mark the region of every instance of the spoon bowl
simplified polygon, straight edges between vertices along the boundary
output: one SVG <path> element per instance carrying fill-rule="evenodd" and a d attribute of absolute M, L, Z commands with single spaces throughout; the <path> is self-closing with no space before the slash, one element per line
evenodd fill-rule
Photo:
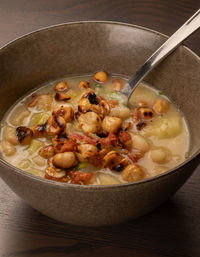
<path fill-rule="evenodd" d="M 125 85 L 121 91 L 121 93 L 125 95 L 126 96 L 125 101 L 128 103 L 134 91 L 137 86 L 146 75 L 155 67 L 165 58 L 177 48 L 181 43 L 182 42 L 196 31 L 200 26 L 200 9 L 188 20 L 162 45 L 154 52 L 151 56 L 136 72 L 129 80 Z"/>

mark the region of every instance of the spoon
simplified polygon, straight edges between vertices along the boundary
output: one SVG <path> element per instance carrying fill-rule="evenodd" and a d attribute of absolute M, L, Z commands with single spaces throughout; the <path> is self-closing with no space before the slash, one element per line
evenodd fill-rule
<path fill-rule="evenodd" d="M 128 103 L 134 91 L 143 78 L 155 67 L 165 58 L 177 48 L 180 44 L 200 27 L 200 8 L 196 13 L 179 28 L 163 45 L 161 45 L 159 49 L 154 52 L 151 56 L 136 72 L 129 80 L 124 86 L 122 90 L 120 92 L 126 96 L 126 99 L 127 103 Z"/>

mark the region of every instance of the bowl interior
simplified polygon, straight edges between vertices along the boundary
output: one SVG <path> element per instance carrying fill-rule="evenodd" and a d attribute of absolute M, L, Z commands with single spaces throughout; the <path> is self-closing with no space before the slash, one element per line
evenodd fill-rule
<path fill-rule="evenodd" d="M 65 24 L 37 31 L 21 38 L 11 43 L 0 50 L 0 93 L 1 97 L 0 106 L 0 120 L 9 107 L 20 97 L 28 91 L 37 86 L 48 81 L 57 79 L 68 75 L 92 73 L 100 69 L 104 69 L 109 73 L 122 74 L 126 76 L 132 75 L 139 67 L 166 39 L 166 37 L 156 32 L 136 26 L 125 24 L 110 22 L 79 22 L 77 23 Z M 191 135 L 191 147 L 190 156 L 194 155 L 200 148 L 200 139 L 199 135 L 200 127 L 200 96 L 199 92 L 200 74 L 200 59 L 187 48 L 181 46 L 146 77 L 145 81 L 162 91 L 174 101 L 184 114 L 189 124 Z"/>

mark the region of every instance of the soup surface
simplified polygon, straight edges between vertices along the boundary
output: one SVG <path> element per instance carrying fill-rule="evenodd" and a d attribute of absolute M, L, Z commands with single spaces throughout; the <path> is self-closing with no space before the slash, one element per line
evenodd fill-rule
<path fill-rule="evenodd" d="M 9 110 L 1 123 L 1 147 L 2 157 L 11 164 L 32 174 L 49 179 L 67 183 L 87 185 L 106 185 L 133 182 L 161 174 L 183 162 L 189 149 L 189 133 L 183 116 L 173 103 L 160 92 L 145 84 L 140 84 L 135 91 L 131 101 L 131 106 L 127 106 L 124 96 L 120 92 L 127 79 L 107 75 L 103 70 L 92 76 L 69 77 L 64 79 L 46 84 L 25 96 Z"/>

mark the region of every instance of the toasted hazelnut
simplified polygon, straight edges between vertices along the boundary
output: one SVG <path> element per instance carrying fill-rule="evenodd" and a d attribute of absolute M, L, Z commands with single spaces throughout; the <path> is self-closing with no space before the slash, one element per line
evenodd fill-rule
<path fill-rule="evenodd" d="M 25 145 L 30 144 L 31 140 L 32 140 L 33 134 L 32 130 L 26 127 L 21 126 L 16 129 L 16 133 L 18 138 L 18 140 L 20 143 L 21 144 Z"/>
<path fill-rule="evenodd" d="M 79 125 L 85 133 L 97 133 L 101 128 L 101 120 L 99 116 L 94 112 L 88 112 L 84 114 L 81 114 L 78 118 Z"/>
<path fill-rule="evenodd" d="M 106 116 L 103 121 L 102 124 L 102 126 L 103 130 L 109 133 L 109 132 L 116 133 L 118 132 L 121 127 L 122 124 L 122 120 L 120 118 L 116 117 Z"/>
<path fill-rule="evenodd" d="M 93 76 L 94 80 L 100 83 L 102 83 L 106 81 L 107 79 L 107 75 L 105 71 L 100 71 L 98 72 Z"/>
<path fill-rule="evenodd" d="M 71 122 L 73 120 L 74 114 L 73 108 L 69 106 L 61 106 L 61 107 L 53 111 L 53 115 L 56 116 L 60 116 L 64 118 L 66 122 Z"/>
<path fill-rule="evenodd" d="M 121 81 L 119 80 L 121 79 L 114 79 L 112 82 L 112 89 L 115 91 L 120 91 L 123 87 L 123 85 Z"/>
<path fill-rule="evenodd" d="M 62 81 L 58 83 L 57 83 L 54 88 L 55 91 L 60 92 L 65 92 L 69 90 L 70 88 L 70 87 L 67 82 L 63 81 Z"/>
<path fill-rule="evenodd" d="M 152 119 L 154 116 L 154 110 L 153 112 L 152 108 L 147 108 L 141 107 L 140 109 L 139 107 L 140 118 L 145 119 Z"/>
<path fill-rule="evenodd" d="M 76 154 L 77 158 L 82 162 L 86 162 L 90 161 L 93 156 L 98 152 L 98 150 L 96 146 L 91 144 L 82 144 L 77 147 L 78 151 Z"/>
<path fill-rule="evenodd" d="M 64 93 L 58 92 L 57 92 L 55 96 L 55 100 L 58 101 L 67 101 L 71 99 L 71 97 Z"/>
<path fill-rule="evenodd" d="M 169 110 L 170 106 L 169 100 L 168 102 L 167 100 L 163 98 L 159 98 L 155 100 L 153 105 L 153 109 L 158 113 L 160 114 L 165 113 Z"/>
<path fill-rule="evenodd" d="M 90 88 L 90 86 L 89 82 L 85 81 L 81 81 L 78 86 L 79 89 L 84 89 L 82 90 Z"/>
<path fill-rule="evenodd" d="M 53 166 L 49 167 L 47 167 L 46 172 L 47 175 L 53 178 L 59 179 L 63 178 L 67 175 L 65 170 L 59 169 Z"/>
<path fill-rule="evenodd" d="M 122 178 L 126 181 L 129 182 L 133 182 L 141 180 L 145 178 L 145 176 L 144 172 L 141 168 L 141 167 L 135 164 L 129 164 L 129 165 L 125 167 L 121 174 L 122 174 Z"/>
<path fill-rule="evenodd" d="M 47 159 L 51 158 L 52 157 L 53 157 L 55 152 L 54 151 L 54 147 L 51 145 L 43 147 L 42 147 L 39 152 L 39 155 L 44 158 Z"/>
<path fill-rule="evenodd" d="M 47 121 L 46 126 L 46 130 L 47 134 L 51 136 L 56 135 L 63 131 L 66 125 L 66 122 L 64 118 L 60 116 L 54 116 L 52 115 Z"/>

